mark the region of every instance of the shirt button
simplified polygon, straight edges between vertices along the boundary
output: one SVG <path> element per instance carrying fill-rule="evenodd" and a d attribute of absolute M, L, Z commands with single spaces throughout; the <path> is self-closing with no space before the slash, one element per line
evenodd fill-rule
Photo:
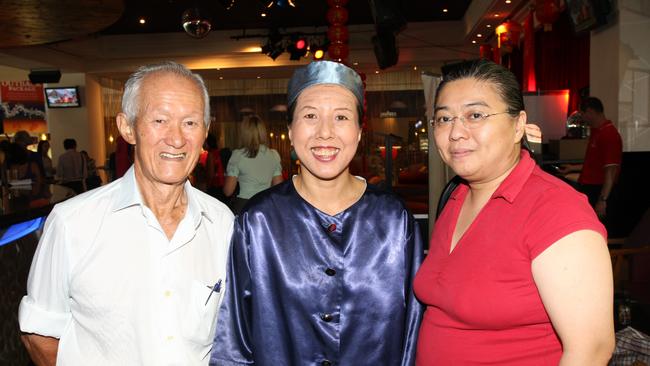
<path fill-rule="evenodd" d="M 167 342 L 168 341 L 172 341 L 174 338 L 174 336 L 170 336 L 172 335 L 166 337 Z"/>
<path fill-rule="evenodd" d="M 332 362 L 328 360 L 324 360 L 321 362 L 321 366 L 332 366 Z"/>
<path fill-rule="evenodd" d="M 330 322 L 333 318 L 333 316 L 332 315 L 328 313 L 323 313 L 325 314 L 321 314 L 321 319 L 326 322 Z"/>
<path fill-rule="evenodd" d="M 325 271 L 325 273 L 329 276 L 333 276 L 337 273 L 336 272 L 335 270 L 331 268 L 327 268 Z"/>
<path fill-rule="evenodd" d="M 333 223 L 331 224 L 327 227 L 328 232 L 333 232 L 335 231 L 337 227 L 336 224 Z"/>
<path fill-rule="evenodd" d="M 164 292 L 164 296 L 166 297 L 170 297 L 171 295 L 171 291 L 167 290 Z"/>

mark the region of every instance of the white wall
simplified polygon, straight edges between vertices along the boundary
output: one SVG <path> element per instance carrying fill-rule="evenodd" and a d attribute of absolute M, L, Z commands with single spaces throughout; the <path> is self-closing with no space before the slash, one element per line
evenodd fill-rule
<path fill-rule="evenodd" d="M 649 121 L 650 113 L 648 106 L 650 102 L 650 11 L 650 3 L 646 0 L 619 0 L 620 28 L 619 61 L 618 126 L 621 133 L 626 151 L 650 151 L 650 125 Z"/>
<path fill-rule="evenodd" d="M 0 81 L 21 81 L 28 80 L 29 71 L 0 65 Z"/>
<path fill-rule="evenodd" d="M 643 0 L 618 0 L 618 18 L 612 25 L 591 34 L 590 57 L 590 93 L 603 101 L 605 113 L 617 126 L 623 139 L 624 151 L 650 151 L 650 107 L 650 41 L 650 2 Z"/>

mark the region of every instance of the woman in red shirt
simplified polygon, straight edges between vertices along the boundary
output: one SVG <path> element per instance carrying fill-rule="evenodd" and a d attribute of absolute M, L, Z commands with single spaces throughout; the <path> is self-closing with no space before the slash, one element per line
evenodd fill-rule
<path fill-rule="evenodd" d="M 441 157 L 463 180 L 452 194 L 435 225 L 427 258 L 416 275 L 414 286 L 417 296 L 427 307 L 420 330 L 417 349 L 417 365 L 606 365 L 614 346 L 611 264 L 606 243 L 606 233 L 584 196 L 540 169 L 521 146 L 526 120 L 522 95 L 515 77 L 510 71 L 489 61 L 481 60 L 467 63 L 445 76 L 437 91 L 433 125 L 435 142 Z"/>

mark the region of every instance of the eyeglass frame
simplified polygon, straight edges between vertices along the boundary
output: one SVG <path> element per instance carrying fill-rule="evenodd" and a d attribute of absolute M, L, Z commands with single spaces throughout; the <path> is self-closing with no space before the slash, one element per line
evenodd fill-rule
<path fill-rule="evenodd" d="M 466 124 L 466 118 L 463 116 L 452 116 L 449 122 L 442 126 L 449 126 L 451 127 L 456 120 L 460 120 L 463 126 L 468 129 L 475 129 L 481 126 L 478 124 L 473 125 L 471 124 Z M 482 116 L 477 120 L 480 122 L 484 122 L 488 118 L 495 115 L 508 114 L 512 115 L 515 112 L 511 111 L 506 111 L 500 112 L 495 113 L 485 114 L 478 112 L 471 112 L 471 114 L 479 114 Z M 430 119 L 430 125 L 434 128 L 441 128 L 436 122 L 436 118 Z"/>

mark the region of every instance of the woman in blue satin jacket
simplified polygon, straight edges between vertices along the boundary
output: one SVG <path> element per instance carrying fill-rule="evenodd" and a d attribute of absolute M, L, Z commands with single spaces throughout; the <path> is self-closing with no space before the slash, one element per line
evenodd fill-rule
<path fill-rule="evenodd" d="M 289 115 L 289 136 L 301 164 L 301 172 L 292 178 L 253 197 L 236 220 L 224 298 L 220 312 L 211 360 L 212 365 L 412 365 L 422 309 L 412 293 L 412 280 L 424 254 L 417 224 L 400 200 L 391 194 L 368 185 L 364 179 L 350 174 L 348 166 L 355 154 L 362 132 L 363 85 L 358 73 L 336 62 L 318 61 L 295 72 L 289 83 L 288 95 Z"/>

